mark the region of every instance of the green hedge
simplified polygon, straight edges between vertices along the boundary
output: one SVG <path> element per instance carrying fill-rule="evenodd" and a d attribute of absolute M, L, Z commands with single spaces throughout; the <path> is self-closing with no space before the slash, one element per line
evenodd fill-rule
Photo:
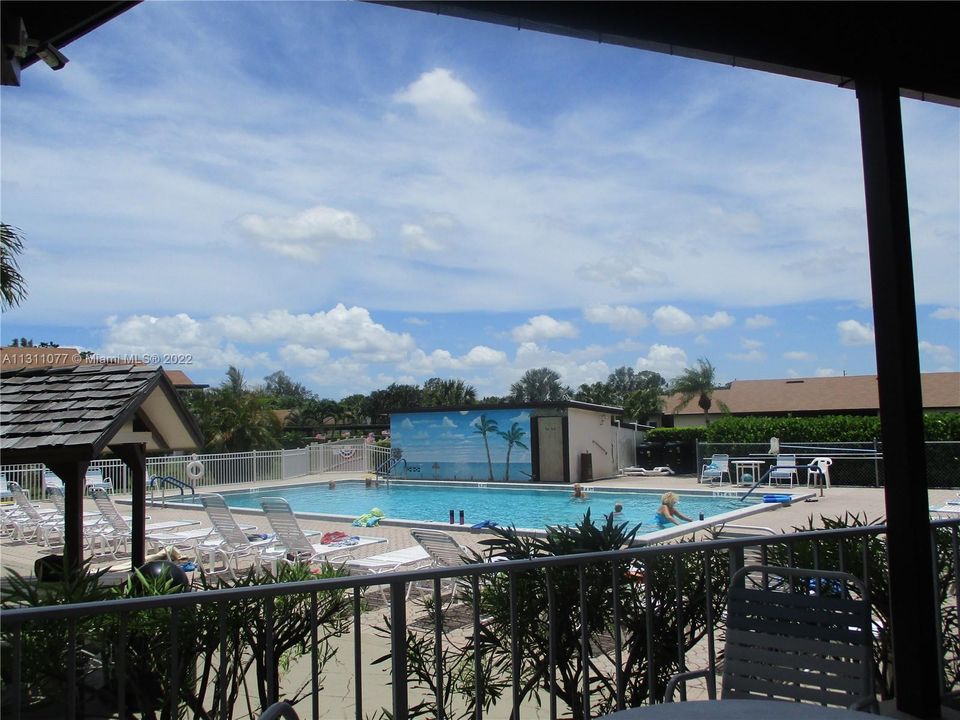
<path fill-rule="evenodd" d="M 870 442 L 880 438 L 880 419 L 875 416 L 832 415 L 812 417 L 724 417 L 705 427 L 673 428 L 657 428 L 646 433 L 649 442 L 685 441 L 700 441 L 718 443 L 767 443 L 771 437 L 777 437 L 784 442 Z M 925 435 L 927 441 L 960 441 L 960 413 L 932 413 L 924 415 Z"/>

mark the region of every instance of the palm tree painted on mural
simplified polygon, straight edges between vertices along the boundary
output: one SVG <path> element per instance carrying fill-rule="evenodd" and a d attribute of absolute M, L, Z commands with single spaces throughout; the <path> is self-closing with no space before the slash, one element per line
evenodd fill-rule
<path fill-rule="evenodd" d="M 509 431 L 499 431 L 498 434 L 507 442 L 506 465 L 504 477 L 504 481 L 509 481 L 509 473 L 511 452 L 514 446 L 524 449 L 529 449 L 522 441 L 526 433 L 517 422 L 514 421 Z"/>
<path fill-rule="evenodd" d="M 482 435 L 485 446 L 488 464 L 488 470 L 489 480 L 494 481 L 493 471 L 488 439 L 488 435 L 498 433 L 498 425 L 496 420 L 488 419 L 485 414 L 481 414 L 477 421 L 474 433 Z"/>

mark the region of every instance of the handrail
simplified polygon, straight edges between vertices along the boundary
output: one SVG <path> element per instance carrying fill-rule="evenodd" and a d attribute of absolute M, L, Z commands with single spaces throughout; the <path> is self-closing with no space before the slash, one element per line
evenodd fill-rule
<path fill-rule="evenodd" d="M 755 482 L 746 493 L 742 495 L 739 499 L 741 502 L 745 501 L 748 496 L 767 478 L 776 466 L 771 466 L 759 479 L 755 481 Z"/>
<path fill-rule="evenodd" d="M 184 491 L 188 489 L 191 493 L 192 498 L 196 496 L 195 488 L 192 485 L 173 476 L 155 476 L 154 481 L 158 487 L 165 485 L 180 489 L 180 494 L 185 495 Z"/>

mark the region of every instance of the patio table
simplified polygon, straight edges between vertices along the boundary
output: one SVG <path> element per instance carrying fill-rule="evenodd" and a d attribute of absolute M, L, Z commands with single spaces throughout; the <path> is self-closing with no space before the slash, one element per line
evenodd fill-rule
<path fill-rule="evenodd" d="M 804 703 L 760 699 L 756 700 L 717 700 L 677 702 L 638 707 L 602 716 L 599 720 L 757 720 L 757 718 L 775 718 L 779 720 L 849 720 L 856 717 L 864 717 L 862 713 L 851 710 Z"/>
<path fill-rule="evenodd" d="M 735 467 L 737 485 L 741 484 L 741 478 L 746 470 L 750 470 L 755 483 L 761 476 L 763 466 L 766 461 L 758 459 L 739 459 L 730 461 Z"/>

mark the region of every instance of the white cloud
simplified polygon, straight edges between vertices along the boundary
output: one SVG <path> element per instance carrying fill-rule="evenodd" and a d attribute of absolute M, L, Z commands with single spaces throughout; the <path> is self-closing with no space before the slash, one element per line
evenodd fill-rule
<path fill-rule="evenodd" d="M 677 377 L 687 366 L 687 356 L 682 348 L 659 344 L 654 344 L 650 348 L 646 356 L 638 358 L 636 362 L 636 368 L 641 371 L 646 370 L 657 372 L 667 378 Z"/>
<path fill-rule="evenodd" d="M 294 343 L 280 347 L 280 355 L 285 364 L 297 367 L 306 367 L 324 364 L 330 357 L 330 353 L 326 349 L 306 347 L 302 345 Z"/>
<path fill-rule="evenodd" d="M 429 324 L 426 320 L 416 317 L 412 316 L 410 317 L 404 318 L 404 322 L 411 325 L 418 326 L 425 326 Z"/>
<path fill-rule="evenodd" d="M 692 332 L 697 329 L 697 324 L 693 317 L 679 308 L 671 305 L 658 307 L 653 314 L 653 322 L 660 331 L 666 334 L 678 334 Z"/>
<path fill-rule="evenodd" d="M 960 320 L 960 308 L 956 307 L 941 307 L 931 313 L 930 317 L 935 319 L 948 320 Z"/>
<path fill-rule="evenodd" d="M 565 321 L 559 321 L 547 315 L 537 315 L 529 319 L 527 323 L 514 328 L 511 333 L 514 340 L 518 342 L 535 342 L 539 340 L 546 340 L 560 338 L 571 338 L 577 336 L 577 329 L 572 323 Z"/>
<path fill-rule="evenodd" d="M 404 371 L 424 376 L 430 376 L 441 370 L 461 370 L 493 366 L 505 363 L 507 359 L 506 353 L 484 346 L 475 346 L 467 354 L 457 357 L 445 349 L 437 349 L 428 354 L 417 348 L 410 353 L 409 358 L 398 364 L 398 368 Z"/>
<path fill-rule="evenodd" d="M 583 263 L 576 270 L 576 275 L 581 279 L 626 290 L 633 290 L 639 288 L 661 287 L 667 284 L 668 276 L 662 272 L 644 266 L 627 263 L 621 258 L 606 258 L 599 261 Z"/>
<path fill-rule="evenodd" d="M 356 215 L 351 212 L 323 206 L 317 206 L 288 217 L 267 217 L 257 214 L 247 214 L 237 219 L 237 225 L 242 232 L 266 249 L 297 259 L 314 261 L 320 258 L 323 249 L 333 245 L 371 240 L 374 236 L 373 230 Z"/>
<path fill-rule="evenodd" d="M 733 325 L 735 321 L 735 317 L 724 311 L 719 311 L 709 316 L 701 316 L 700 321 L 701 330 L 709 331 L 725 328 Z"/>
<path fill-rule="evenodd" d="M 420 250 L 430 252 L 438 252 L 443 250 L 444 246 L 428 235 L 426 231 L 422 226 L 414 224 L 404 224 L 401 228 L 401 234 L 404 239 L 404 246 L 406 250 L 413 252 Z"/>
<path fill-rule="evenodd" d="M 503 363 L 506 359 L 506 353 L 483 345 L 479 345 L 472 348 L 466 355 L 462 356 L 462 361 L 465 367 L 472 367 L 491 366 Z"/>
<path fill-rule="evenodd" d="M 741 338 L 741 345 L 746 349 L 757 349 L 763 347 L 764 343 L 760 341 L 746 338 Z"/>
<path fill-rule="evenodd" d="M 785 351 L 782 356 L 784 359 L 794 361 L 810 361 L 815 359 L 815 355 L 806 351 Z"/>
<path fill-rule="evenodd" d="M 952 367 L 956 357 L 954 352 L 949 346 L 933 344 L 927 341 L 919 341 L 919 352 L 929 358 L 934 362 L 946 367 Z"/>
<path fill-rule="evenodd" d="M 477 96 L 469 86 L 455 76 L 453 72 L 444 68 L 436 68 L 422 74 L 419 78 L 393 97 L 396 102 L 412 105 L 419 114 L 441 119 L 464 118 L 473 121 L 480 120 L 480 114 L 477 108 Z"/>
<path fill-rule="evenodd" d="M 761 314 L 757 314 L 750 317 L 745 320 L 745 326 L 749 329 L 756 329 L 769 327 L 775 324 L 775 320 L 768 316 Z"/>
<path fill-rule="evenodd" d="M 827 377 L 838 376 L 840 373 L 836 370 L 832 368 L 817 368 L 815 372 L 815 377 Z"/>
<path fill-rule="evenodd" d="M 848 346 L 868 345 L 874 343 L 874 332 L 872 328 L 853 319 L 837 322 L 837 329 L 841 344 Z"/>
<path fill-rule="evenodd" d="M 584 309 L 583 314 L 585 319 L 592 323 L 606 325 L 613 329 L 619 330 L 631 335 L 638 334 L 640 330 L 649 324 L 648 318 L 644 312 L 638 309 L 624 305 L 611 306 L 607 305 L 595 305 Z"/>
<path fill-rule="evenodd" d="M 736 360 L 747 362 L 760 362 L 766 360 L 767 356 L 766 353 L 756 349 L 752 349 L 744 353 L 736 353 L 728 354 L 729 357 Z"/>

